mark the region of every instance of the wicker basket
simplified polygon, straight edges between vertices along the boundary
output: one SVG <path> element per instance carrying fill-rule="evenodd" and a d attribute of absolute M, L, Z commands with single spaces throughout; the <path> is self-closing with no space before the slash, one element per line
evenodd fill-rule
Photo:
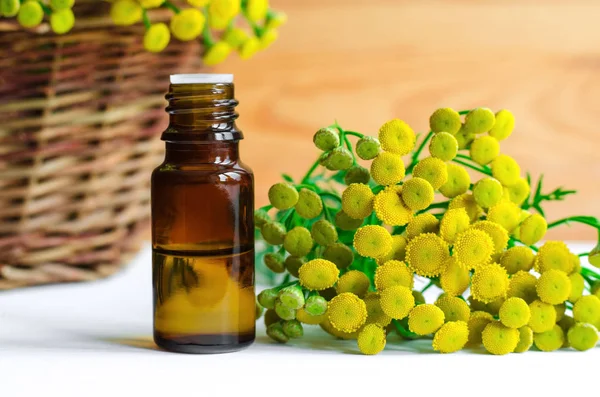
<path fill-rule="evenodd" d="M 172 42 L 164 53 L 157 55 L 146 52 L 142 47 L 143 26 L 116 28 L 108 18 L 107 3 L 94 0 L 78 0 L 75 11 L 77 18 L 76 29 L 63 37 L 51 33 L 46 25 L 32 31 L 25 31 L 6 18 L 0 21 L 0 289 L 52 283 L 91 280 L 108 276 L 118 270 L 136 252 L 147 235 L 149 215 L 149 178 L 151 170 L 162 161 L 163 144 L 159 139 L 160 132 L 166 127 L 164 94 L 168 88 L 168 74 L 197 72 L 201 69 L 201 44 Z M 152 20 L 163 18 L 159 13 Z"/>

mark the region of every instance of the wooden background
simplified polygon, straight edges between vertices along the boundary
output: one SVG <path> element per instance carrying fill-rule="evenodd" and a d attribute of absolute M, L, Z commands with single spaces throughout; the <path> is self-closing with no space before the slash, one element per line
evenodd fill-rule
<path fill-rule="evenodd" d="M 564 202 L 548 205 L 550 220 L 570 214 L 600 215 L 600 22 L 600 0 L 409 0 L 271 0 L 273 7 L 288 12 L 290 22 L 281 30 L 280 39 L 272 48 L 247 63 L 231 58 L 217 71 L 235 73 L 240 116 L 239 124 L 247 136 L 242 146 L 243 159 L 255 170 L 258 205 L 265 205 L 268 186 L 280 179 L 280 173 L 287 172 L 298 178 L 318 156 L 310 137 L 319 127 L 329 125 L 336 119 L 347 129 L 374 134 L 382 123 L 393 117 L 404 119 L 420 132 L 426 129 L 429 114 L 438 107 L 449 106 L 460 109 L 484 106 L 494 109 L 509 108 L 517 117 L 516 133 L 502 145 L 502 151 L 513 156 L 535 176 L 544 171 L 548 188 L 562 185 L 580 192 Z M 579 225 L 554 231 L 552 237 L 568 239 L 595 239 L 595 232 Z"/>

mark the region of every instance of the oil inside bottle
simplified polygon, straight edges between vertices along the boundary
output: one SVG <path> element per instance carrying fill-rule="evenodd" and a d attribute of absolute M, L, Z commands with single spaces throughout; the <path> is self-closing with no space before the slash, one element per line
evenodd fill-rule
<path fill-rule="evenodd" d="M 211 346 L 215 351 L 222 352 L 232 345 L 232 350 L 238 350 L 241 346 L 252 343 L 255 333 L 254 315 L 247 315 L 255 312 L 254 278 L 253 269 L 254 251 L 252 246 L 233 249 L 205 251 L 196 250 L 174 251 L 157 248 L 153 250 L 154 297 L 155 307 L 154 323 L 156 340 L 171 350 L 193 352 L 197 346 L 197 352 L 211 352 Z"/>

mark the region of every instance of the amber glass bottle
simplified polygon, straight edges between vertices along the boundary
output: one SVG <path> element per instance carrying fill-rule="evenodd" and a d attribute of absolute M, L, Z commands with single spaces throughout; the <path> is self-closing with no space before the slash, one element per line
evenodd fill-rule
<path fill-rule="evenodd" d="M 153 171 L 151 184 L 153 264 L 154 337 L 156 343 L 166 350 L 190 353 L 213 353 L 234 351 L 249 346 L 255 338 L 254 253 L 254 196 L 252 171 L 240 161 L 238 144 L 242 136 L 235 123 L 237 116 L 232 75 L 173 75 L 167 97 L 170 122 L 161 139 L 166 142 L 165 161 Z"/>

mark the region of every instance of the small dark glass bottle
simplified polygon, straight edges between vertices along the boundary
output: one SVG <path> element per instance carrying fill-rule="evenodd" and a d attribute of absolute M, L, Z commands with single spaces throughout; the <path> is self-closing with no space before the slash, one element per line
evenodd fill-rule
<path fill-rule="evenodd" d="M 254 254 L 254 184 L 252 171 L 240 160 L 238 143 L 243 137 L 235 123 L 237 116 L 232 75 L 173 75 L 167 96 L 170 121 L 161 138 L 166 144 L 165 161 L 153 171 L 151 183 L 153 265 L 154 339 L 159 346 L 170 351 L 190 353 L 215 353 L 235 351 L 251 345 L 255 337 Z"/>

